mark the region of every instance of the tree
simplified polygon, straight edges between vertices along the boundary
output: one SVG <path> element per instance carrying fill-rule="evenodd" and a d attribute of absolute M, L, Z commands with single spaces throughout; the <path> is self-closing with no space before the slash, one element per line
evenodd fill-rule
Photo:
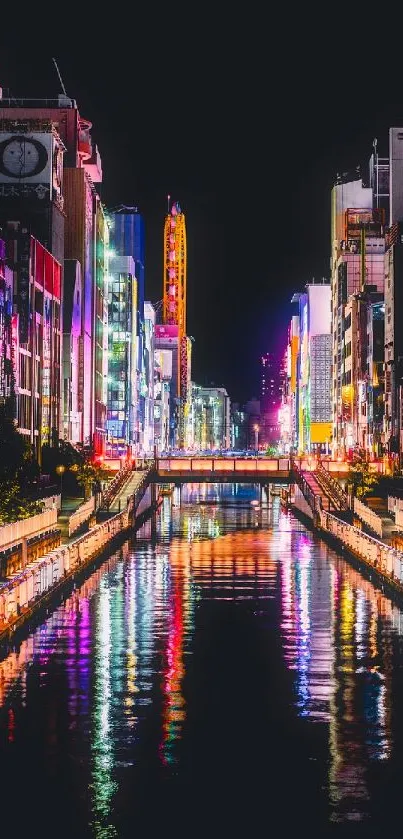
<path fill-rule="evenodd" d="M 0 481 L 4 481 L 18 476 L 22 478 L 32 462 L 32 452 L 31 448 L 22 435 L 18 433 L 15 421 L 7 404 L 0 406 Z"/>
<path fill-rule="evenodd" d="M 351 466 L 349 471 L 347 480 L 352 484 L 355 496 L 362 499 L 365 498 L 379 481 L 379 477 L 376 473 L 370 472 L 369 463 L 364 460 L 356 459 Z"/>
<path fill-rule="evenodd" d="M 93 484 L 99 484 L 104 476 L 104 470 L 97 466 L 89 462 L 81 463 L 75 471 L 76 478 L 78 483 L 84 490 L 84 499 L 88 500 L 92 493 Z"/>
<path fill-rule="evenodd" d="M 41 512 L 42 508 L 40 502 L 30 500 L 22 496 L 20 485 L 17 478 L 0 481 L 0 526 L 4 524 L 14 522 L 23 519 Z"/>

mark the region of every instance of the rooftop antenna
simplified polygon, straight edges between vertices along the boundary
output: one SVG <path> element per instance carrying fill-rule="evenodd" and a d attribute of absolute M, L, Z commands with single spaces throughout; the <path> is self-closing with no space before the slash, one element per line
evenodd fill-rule
<path fill-rule="evenodd" d="M 67 93 L 61 76 L 57 63 L 55 58 L 53 57 L 52 59 L 56 69 L 61 86 L 63 92 L 66 97 L 67 97 Z"/>

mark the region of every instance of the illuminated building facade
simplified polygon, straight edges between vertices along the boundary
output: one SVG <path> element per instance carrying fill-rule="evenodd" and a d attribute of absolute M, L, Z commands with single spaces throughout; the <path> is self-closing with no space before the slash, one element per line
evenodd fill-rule
<path fill-rule="evenodd" d="M 368 187 L 358 175 L 339 178 L 332 191 L 331 206 L 331 274 L 332 302 L 332 390 L 333 456 L 345 455 L 358 447 L 373 455 L 379 450 L 379 402 L 374 419 L 373 410 L 373 381 L 378 382 L 379 361 L 374 361 L 377 369 L 372 369 L 372 358 L 366 347 L 367 335 L 375 331 L 371 325 L 373 313 L 372 304 L 379 304 L 384 291 L 385 220 L 389 199 L 389 161 L 378 157 L 376 150 L 370 159 Z M 380 319 L 376 318 L 375 333 Z M 345 337 L 346 323 L 350 323 Z M 380 310 L 373 310 L 377 316 Z M 350 343 L 350 336 L 356 343 Z M 351 300 L 354 295 L 356 303 Z"/>
<path fill-rule="evenodd" d="M 285 366 L 286 374 L 283 379 L 282 400 L 279 414 L 280 436 L 280 445 L 283 451 L 288 453 L 297 452 L 298 448 L 298 419 L 299 415 L 298 398 L 298 380 L 297 376 L 298 370 L 299 344 L 300 329 L 299 314 L 294 314 L 291 319 L 288 331 L 288 335 Z"/>
<path fill-rule="evenodd" d="M 389 135 L 390 175 L 390 202 L 389 229 L 386 241 L 385 274 L 385 374 L 384 392 L 385 406 L 383 441 L 390 460 L 401 467 L 403 447 L 403 332 L 401 324 L 403 297 L 403 128 L 390 128 Z"/>
<path fill-rule="evenodd" d="M 145 229 L 143 217 L 137 208 L 124 205 L 120 205 L 109 212 L 110 242 L 110 250 L 117 256 L 124 256 L 133 258 L 137 289 L 137 302 L 135 332 L 137 337 L 136 360 L 136 395 L 135 402 L 136 406 L 133 430 L 133 442 L 137 451 L 141 451 L 144 429 L 145 415 L 144 374 L 145 358 L 144 315 L 145 293 Z"/>
<path fill-rule="evenodd" d="M 170 443 L 170 384 L 172 376 L 172 351 L 168 349 L 161 349 L 155 348 L 154 353 L 154 441 L 158 452 L 164 451 L 168 450 Z"/>
<path fill-rule="evenodd" d="M 60 395 L 61 369 L 61 266 L 44 247 L 17 223 L 10 223 L 4 231 L 7 243 L 8 265 L 12 268 L 14 289 L 24 289 L 19 310 L 12 318 L 12 340 L 13 344 L 17 426 L 20 433 L 24 435 L 32 446 L 36 459 L 41 462 L 42 445 L 52 445 L 59 435 L 61 402 Z"/>
<path fill-rule="evenodd" d="M 246 412 L 240 409 L 240 405 L 236 403 L 231 404 L 230 419 L 230 448 L 234 451 L 244 451 L 247 447 L 247 422 L 248 418 Z"/>
<path fill-rule="evenodd" d="M 297 365 L 298 411 L 298 451 L 305 454 L 314 451 L 328 452 L 331 440 L 331 291 L 329 283 L 323 282 L 319 284 L 308 284 L 304 293 L 294 296 L 293 300 L 299 302 L 299 349 Z"/>
<path fill-rule="evenodd" d="M 6 263 L 6 242 L 0 238 L 0 404 L 9 403 L 13 408 L 15 396 L 15 346 L 16 318 L 13 314 L 13 273 Z"/>
<path fill-rule="evenodd" d="M 96 187 L 102 180 L 102 168 L 99 154 L 91 139 L 91 123 L 80 116 L 76 102 L 63 93 L 54 99 L 3 98 L 0 103 L 0 191 L 1 199 L 0 222 L 17 221 L 51 253 L 62 267 L 64 259 L 79 262 L 82 288 L 81 307 L 82 322 L 79 340 L 78 386 L 78 405 L 73 418 L 69 403 L 63 406 L 63 420 L 57 434 L 76 433 L 77 421 L 81 423 L 79 440 L 99 453 L 104 449 L 106 434 L 106 355 L 106 338 L 103 332 L 106 325 L 105 279 L 106 275 L 103 247 L 106 241 L 102 218 L 103 213 Z M 18 171 L 8 171 L 8 151 L 15 149 L 20 153 L 12 158 L 18 162 Z M 19 312 L 20 332 L 26 330 L 23 313 Z M 69 381 L 63 391 L 70 400 Z"/>
<path fill-rule="evenodd" d="M 178 202 L 174 202 L 170 206 L 170 196 L 168 196 L 168 212 L 165 219 L 164 228 L 164 265 L 163 288 L 163 325 L 171 329 L 171 336 L 177 343 L 176 352 L 173 362 L 173 373 L 171 383 L 171 406 L 175 410 L 172 418 L 173 438 L 173 445 L 183 448 L 185 444 L 189 400 L 188 395 L 191 374 L 190 365 L 190 348 L 186 333 L 187 256 L 187 249 L 185 216 Z"/>
<path fill-rule="evenodd" d="M 207 450 L 226 449 L 230 447 L 230 400 L 226 390 L 222 388 L 205 388 L 192 383 L 193 438 L 195 448 L 199 450 Z"/>
<path fill-rule="evenodd" d="M 108 354 L 107 421 L 108 442 L 107 451 L 113 456 L 123 456 L 132 451 L 136 451 L 137 425 L 137 352 L 138 343 L 136 330 L 137 324 L 137 284 L 134 261 L 131 256 L 114 256 L 109 259 L 108 292 Z"/>
<path fill-rule="evenodd" d="M 65 260 L 64 267 L 63 320 L 62 384 L 63 428 L 63 438 L 75 445 L 81 441 L 82 413 L 80 402 L 80 386 L 79 373 L 80 351 L 82 343 L 82 289 L 81 266 L 77 260 Z"/>
<path fill-rule="evenodd" d="M 148 454 L 152 454 L 154 445 L 154 362 L 155 340 L 155 310 L 153 306 L 150 302 L 145 302 L 144 309 L 144 381 L 143 385 L 144 389 L 143 393 L 144 397 L 144 428 L 142 444 L 142 451 Z"/>

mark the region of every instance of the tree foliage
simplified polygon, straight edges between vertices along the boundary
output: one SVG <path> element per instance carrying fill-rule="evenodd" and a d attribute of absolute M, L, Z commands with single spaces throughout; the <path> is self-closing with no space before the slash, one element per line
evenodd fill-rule
<path fill-rule="evenodd" d="M 37 501 L 33 501 L 23 496 L 18 480 L 16 478 L 0 481 L 0 526 L 9 523 L 30 517 L 42 511 L 42 505 Z"/>
<path fill-rule="evenodd" d="M 358 498 L 363 499 L 370 494 L 374 487 L 378 484 L 379 478 L 378 474 L 370 471 L 369 463 L 364 460 L 356 459 L 351 466 L 348 475 L 348 480 L 353 487 L 354 495 Z"/>
<path fill-rule="evenodd" d="M 31 481 L 38 477 L 39 471 L 38 465 L 33 457 L 32 449 L 23 436 L 19 434 L 11 412 L 7 405 L 0 405 L 0 525 L 28 517 L 41 511 L 40 504 L 27 498 L 27 489 Z"/>

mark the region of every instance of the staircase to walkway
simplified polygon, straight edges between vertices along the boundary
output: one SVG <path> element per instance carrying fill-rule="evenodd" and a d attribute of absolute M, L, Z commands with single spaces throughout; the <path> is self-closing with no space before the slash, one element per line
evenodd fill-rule
<path fill-rule="evenodd" d="M 349 511 L 349 506 L 348 497 L 336 479 L 319 463 L 318 466 L 314 473 L 316 481 L 329 500 L 331 507 L 334 511 L 341 512 Z"/>
<path fill-rule="evenodd" d="M 149 470 L 139 470 L 131 472 L 127 480 L 119 490 L 114 498 L 111 502 L 108 508 L 110 513 L 116 513 L 126 508 L 128 499 L 133 496 L 147 474 Z"/>
<path fill-rule="evenodd" d="M 301 488 L 306 500 L 314 511 L 316 508 L 315 500 L 319 497 L 322 509 L 331 512 L 331 503 L 329 497 L 321 486 L 316 476 L 315 472 L 303 470 L 300 474 L 310 491 L 305 493 L 302 485 Z"/>

